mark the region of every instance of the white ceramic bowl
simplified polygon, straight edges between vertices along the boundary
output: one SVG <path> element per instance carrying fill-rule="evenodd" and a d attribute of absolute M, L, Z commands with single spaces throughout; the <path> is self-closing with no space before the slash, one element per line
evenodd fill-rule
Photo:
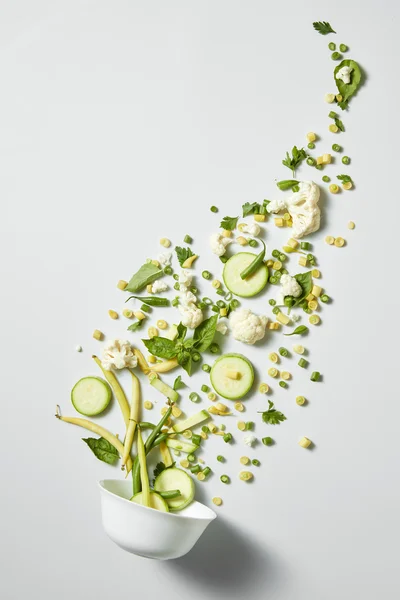
<path fill-rule="evenodd" d="M 215 512 L 201 503 L 195 501 L 183 510 L 177 513 L 165 513 L 133 503 L 129 500 L 132 495 L 132 485 L 130 481 L 116 480 L 101 480 L 99 484 L 101 495 L 102 520 L 104 529 L 108 536 L 121 548 L 136 555 L 154 559 L 165 560 L 177 558 L 184 555 L 190 551 L 207 527 L 217 516 Z"/>

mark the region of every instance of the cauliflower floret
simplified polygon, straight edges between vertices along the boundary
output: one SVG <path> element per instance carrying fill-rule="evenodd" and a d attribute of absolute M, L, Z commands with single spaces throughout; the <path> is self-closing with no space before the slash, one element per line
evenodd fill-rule
<path fill-rule="evenodd" d="M 300 190 L 292 195 L 292 196 L 271 201 L 267 207 L 268 212 L 279 212 L 286 209 L 291 216 L 293 223 L 293 237 L 300 238 L 318 230 L 320 226 L 320 210 L 318 205 L 320 194 L 319 188 L 314 182 L 306 181 L 299 184 Z"/>
<path fill-rule="evenodd" d="M 240 227 L 241 231 L 245 233 L 249 233 L 251 235 L 255 237 L 258 236 L 261 230 L 260 226 L 256 223 L 242 223 Z"/>
<path fill-rule="evenodd" d="M 336 79 L 342 80 L 344 84 L 349 84 L 351 79 L 350 75 L 353 70 L 353 68 L 348 66 L 343 66 L 337 73 L 336 75 Z"/>
<path fill-rule="evenodd" d="M 168 285 L 164 282 L 160 280 L 157 280 L 152 283 L 152 293 L 156 294 L 157 293 L 163 292 L 167 290 L 168 290 Z"/>
<path fill-rule="evenodd" d="M 187 291 L 187 290 L 186 286 L 183 286 L 184 288 L 180 294 L 180 300 L 182 305 L 184 306 L 188 306 L 197 302 L 197 298 L 191 291 Z"/>
<path fill-rule="evenodd" d="M 256 443 L 257 439 L 254 435 L 249 435 L 245 437 L 244 437 L 243 441 L 245 442 L 243 443 L 251 447 Z"/>
<path fill-rule="evenodd" d="M 195 304 L 191 303 L 187 305 L 179 305 L 178 309 L 181 314 L 181 320 L 182 324 L 190 329 L 195 329 L 203 320 L 203 314 L 201 310 Z"/>
<path fill-rule="evenodd" d="M 190 286 L 191 286 L 193 277 L 192 273 L 188 270 L 182 269 L 180 274 L 179 277 L 179 282 L 181 291 L 186 291 L 182 288 L 186 288 Z"/>
<path fill-rule="evenodd" d="M 301 318 L 301 316 L 295 313 L 291 313 L 291 315 L 290 315 L 293 322 L 298 322 Z"/>
<path fill-rule="evenodd" d="M 227 246 L 232 243 L 232 239 L 227 237 L 221 236 L 223 235 L 218 232 L 211 235 L 210 240 L 210 245 L 212 252 L 218 256 L 221 256 L 225 254 Z"/>
<path fill-rule="evenodd" d="M 169 265 L 171 264 L 172 254 L 171 252 L 166 252 L 159 255 L 157 261 L 163 266 Z"/>
<path fill-rule="evenodd" d="M 227 325 L 226 320 L 218 320 L 216 327 L 216 331 L 224 335 L 226 334 L 228 330 L 228 326 Z"/>
<path fill-rule="evenodd" d="M 113 369 L 122 369 L 126 367 L 131 368 L 135 368 L 137 365 L 137 357 L 133 354 L 130 342 L 125 340 L 116 339 L 106 344 L 103 350 L 103 355 L 101 363 L 104 369 L 109 371 Z"/>
<path fill-rule="evenodd" d="M 276 300 L 278 305 L 283 305 L 285 296 L 292 296 L 296 298 L 302 294 L 302 289 L 300 285 L 296 279 L 288 274 L 282 275 L 280 280 L 281 288 Z"/>
<path fill-rule="evenodd" d="M 268 322 L 268 317 L 264 316 L 258 316 L 253 314 L 251 310 L 242 308 L 234 311 L 230 314 L 229 321 L 233 336 L 237 340 L 249 344 L 253 344 L 264 337 L 266 326 Z"/>

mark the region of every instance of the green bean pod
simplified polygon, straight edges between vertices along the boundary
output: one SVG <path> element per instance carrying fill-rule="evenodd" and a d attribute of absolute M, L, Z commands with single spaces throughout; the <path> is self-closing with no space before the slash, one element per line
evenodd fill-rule
<path fill-rule="evenodd" d="M 252 262 L 240 275 L 242 280 L 243 280 L 254 274 L 261 266 L 263 262 L 265 257 L 266 249 L 264 242 L 261 240 L 263 245 L 263 249 L 256 257 Z"/>

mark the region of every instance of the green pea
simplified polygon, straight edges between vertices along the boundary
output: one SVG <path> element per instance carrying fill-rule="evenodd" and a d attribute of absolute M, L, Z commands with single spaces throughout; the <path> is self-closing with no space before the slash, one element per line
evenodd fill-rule
<path fill-rule="evenodd" d="M 346 156 L 343 156 L 342 159 L 342 163 L 346 165 L 349 165 L 351 161 L 350 157 Z"/>
<path fill-rule="evenodd" d="M 332 42 L 331 41 L 328 45 L 329 50 L 334 51 L 336 50 L 336 44 Z"/>

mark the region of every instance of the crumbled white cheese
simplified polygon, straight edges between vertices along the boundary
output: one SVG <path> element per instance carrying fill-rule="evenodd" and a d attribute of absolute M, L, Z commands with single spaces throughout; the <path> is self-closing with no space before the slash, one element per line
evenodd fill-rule
<path fill-rule="evenodd" d="M 279 212 L 283 210 L 287 210 L 291 216 L 293 222 L 292 235 L 296 238 L 300 238 L 318 230 L 320 226 L 320 209 L 318 205 L 320 194 L 319 188 L 313 181 L 304 181 L 299 184 L 299 191 L 290 196 L 271 201 L 267 207 L 268 212 Z"/>
<path fill-rule="evenodd" d="M 105 370 L 122 369 L 126 367 L 131 368 L 135 368 L 137 365 L 137 359 L 132 350 L 130 342 L 125 340 L 116 339 L 109 342 L 104 346 L 101 364 Z"/>
<path fill-rule="evenodd" d="M 160 280 L 157 280 L 152 283 L 152 293 L 156 294 L 157 293 L 163 292 L 167 290 L 168 290 L 168 285 L 164 282 Z"/>
<path fill-rule="evenodd" d="M 211 235 L 210 240 L 210 245 L 212 252 L 218 256 L 222 256 L 225 254 L 227 246 L 232 243 L 232 239 L 228 237 L 225 237 L 218 232 Z"/>
<path fill-rule="evenodd" d="M 343 66 L 336 74 L 336 79 L 342 80 L 344 84 L 349 84 L 351 79 L 350 75 L 353 70 L 353 68 L 348 66 Z"/>
<path fill-rule="evenodd" d="M 229 321 L 233 336 L 237 340 L 249 344 L 253 344 L 264 337 L 267 323 L 269 319 L 265 316 L 257 316 L 249 309 L 240 308 L 230 313 Z"/>

